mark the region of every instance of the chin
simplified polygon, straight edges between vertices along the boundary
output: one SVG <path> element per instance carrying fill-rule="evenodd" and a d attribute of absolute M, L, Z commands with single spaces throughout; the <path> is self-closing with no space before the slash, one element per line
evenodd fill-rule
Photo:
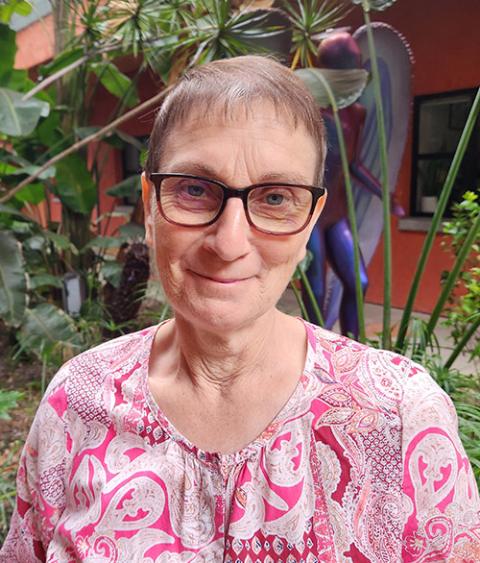
<path fill-rule="evenodd" d="M 185 309 L 181 307 L 177 309 L 173 308 L 176 313 L 176 318 L 181 317 L 187 322 L 193 326 L 200 329 L 221 334 L 230 333 L 240 330 L 251 325 L 261 317 L 275 311 L 274 305 L 268 309 L 260 308 L 257 303 L 255 307 L 250 303 L 247 307 L 244 303 L 212 303 L 196 304 Z"/>

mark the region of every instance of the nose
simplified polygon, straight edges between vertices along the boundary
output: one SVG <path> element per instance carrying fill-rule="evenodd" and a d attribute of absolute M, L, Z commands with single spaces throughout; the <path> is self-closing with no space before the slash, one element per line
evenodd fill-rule
<path fill-rule="evenodd" d="M 235 197 L 228 200 L 222 213 L 216 222 L 210 226 L 205 238 L 205 246 L 211 251 L 215 253 L 223 260 L 228 262 L 236 260 L 247 254 L 251 248 L 251 227 L 247 219 L 241 199 Z"/>

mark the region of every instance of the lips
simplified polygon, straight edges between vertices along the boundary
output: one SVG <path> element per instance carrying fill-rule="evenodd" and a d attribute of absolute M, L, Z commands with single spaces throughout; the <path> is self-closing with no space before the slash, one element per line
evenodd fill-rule
<path fill-rule="evenodd" d="M 242 277 L 225 277 L 213 276 L 204 274 L 191 270 L 194 275 L 207 280 L 217 283 L 227 285 L 237 283 L 248 280 L 252 276 Z"/>

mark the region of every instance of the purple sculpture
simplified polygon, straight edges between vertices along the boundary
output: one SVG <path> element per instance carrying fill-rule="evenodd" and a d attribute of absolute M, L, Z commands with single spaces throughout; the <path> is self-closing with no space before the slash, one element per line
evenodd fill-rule
<path fill-rule="evenodd" d="M 324 116 L 329 141 L 326 166 L 325 183 L 329 193 L 325 209 L 310 238 L 309 249 L 313 254 L 313 260 L 307 273 L 312 288 L 325 320 L 326 327 L 331 328 L 339 316 L 341 333 L 357 338 L 359 332 L 355 286 L 353 238 L 348 218 L 346 195 L 337 133 L 331 110 L 325 109 Z M 383 227 L 381 199 L 382 194 L 379 173 L 378 147 L 374 101 L 371 88 L 367 87 L 359 101 L 339 111 L 339 115 L 346 145 L 350 172 L 353 184 L 357 219 L 360 236 L 361 260 L 361 282 L 364 295 L 368 285 L 366 266 L 373 254 Z M 394 189 L 405 143 L 410 102 L 410 64 L 409 50 L 402 38 L 389 26 L 376 24 L 374 29 L 379 58 L 385 114 L 387 118 L 387 131 L 390 167 L 390 187 Z M 318 66 L 322 68 L 344 70 L 362 68 L 362 51 L 366 52 L 365 29 L 361 28 L 353 36 L 344 31 L 332 34 L 321 43 L 318 58 Z M 393 214 L 403 216 L 404 212 L 392 192 L 390 206 Z M 311 320 L 315 319 L 315 313 L 309 299 L 304 298 Z M 331 269 L 327 276 L 327 261 Z M 397 82 L 403 83 L 398 91 Z M 368 70 L 368 60 L 363 66 Z"/>

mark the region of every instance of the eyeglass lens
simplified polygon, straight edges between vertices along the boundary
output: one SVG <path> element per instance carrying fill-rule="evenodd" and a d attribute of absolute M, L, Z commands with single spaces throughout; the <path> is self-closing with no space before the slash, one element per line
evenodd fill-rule
<path fill-rule="evenodd" d="M 270 185 L 253 189 L 248 193 L 247 206 L 250 222 L 260 230 L 278 233 L 290 233 L 302 228 L 309 218 L 312 204 L 312 193 L 307 189 L 295 186 L 281 186 Z M 213 220 L 219 212 L 222 206 L 224 194 L 221 186 L 207 180 L 184 177 L 172 177 L 163 177 L 160 192 L 160 204 L 165 217 L 169 220 L 176 223 L 191 226 L 206 224 Z"/>

